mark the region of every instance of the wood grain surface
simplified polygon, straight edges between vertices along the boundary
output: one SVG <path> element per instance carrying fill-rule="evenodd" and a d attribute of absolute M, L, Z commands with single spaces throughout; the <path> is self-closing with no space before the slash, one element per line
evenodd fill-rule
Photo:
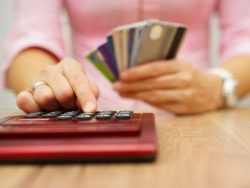
<path fill-rule="evenodd" d="M 86 164 L 60 165 L 0 165 L 0 188 L 76 188 L 80 187 L 89 188 L 183 188 L 250 188 L 250 108 L 241 108 L 239 109 L 221 111 L 192 116 L 171 117 L 157 116 L 157 129 L 159 149 L 157 160 L 152 163 Z M 1 113 L 2 117 L 10 113 Z"/>

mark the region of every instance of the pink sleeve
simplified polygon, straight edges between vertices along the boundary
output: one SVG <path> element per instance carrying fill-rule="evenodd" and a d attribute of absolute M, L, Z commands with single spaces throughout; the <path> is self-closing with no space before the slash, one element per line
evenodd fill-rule
<path fill-rule="evenodd" d="M 221 41 L 220 50 L 221 59 L 224 60 L 238 54 L 240 55 L 246 54 L 250 54 L 250 0 L 218 0 L 218 11 L 219 21 L 221 32 Z"/>
<path fill-rule="evenodd" d="M 61 28 L 60 15 L 62 8 L 62 0 L 16 0 L 15 19 L 12 28 L 8 37 L 6 41 L 5 50 L 5 54 L 3 70 L 4 82 L 3 84 L 6 88 L 6 73 L 10 64 L 15 56 L 19 53 L 25 49 L 32 47 L 39 47 L 44 49 L 50 52 L 60 59 L 64 56 L 65 53 Z"/>

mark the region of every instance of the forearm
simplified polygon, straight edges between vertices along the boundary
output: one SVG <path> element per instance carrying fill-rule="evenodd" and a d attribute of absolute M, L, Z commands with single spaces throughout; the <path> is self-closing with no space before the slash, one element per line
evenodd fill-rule
<path fill-rule="evenodd" d="M 7 81 L 10 88 L 11 89 L 16 93 L 20 92 L 21 91 L 30 87 L 35 76 L 37 76 L 44 68 L 54 64 L 58 61 L 57 60 L 53 55 L 46 51 L 38 48 L 31 48 L 22 52 L 18 55 L 16 57 L 13 61 L 11 65 L 7 74 Z"/>
<path fill-rule="evenodd" d="M 234 75 L 234 76 L 238 82 L 237 94 L 239 98 L 241 98 L 248 94 L 250 91 L 250 55 L 241 55 L 231 58 L 221 65 L 222 68 L 227 70 Z"/>

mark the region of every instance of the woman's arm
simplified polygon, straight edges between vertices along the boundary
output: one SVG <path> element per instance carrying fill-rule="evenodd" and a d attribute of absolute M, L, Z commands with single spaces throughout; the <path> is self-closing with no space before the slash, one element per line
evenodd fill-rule
<path fill-rule="evenodd" d="M 41 49 L 35 48 L 28 49 L 20 53 L 13 61 L 8 72 L 8 81 L 9 85 L 14 91 L 18 93 L 17 98 L 17 104 L 19 108 L 26 112 L 33 112 L 43 110 L 53 111 L 61 108 L 70 109 L 74 109 L 77 105 L 85 111 L 94 111 L 96 108 L 96 97 L 98 97 L 98 90 L 94 85 L 90 83 L 85 75 L 82 67 L 78 62 L 73 59 L 65 59 L 57 63 L 57 59 L 49 53 Z M 33 84 L 42 81 L 46 83 L 38 87 L 34 91 L 30 90 Z"/>
<path fill-rule="evenodd" d="M 11 65 L 7 74 L 7 77 L 8 85 L 15 93 L 19 93 L 19 92 L 28 88 L 31 88 L 31 86 L 34 81 L 34 77 L 38 75 L 43 70 L 47 67 L 51 65 L 53 65 L 57 62 L 58 62 L 57 58 L 48 52 L 42 49 L 38 48 L 30 48 L 20 53 L 13 61 Z"/>
<path fill-rule="evenodd" d="M 238 82 L 237 93 L 236 93 L 240 99 L 247 94 L 250 90 L 250 77 L 249 73 L 250 63 L 250 12 L 249 10 L 250 4 L 249 0 L 240 0 L 236 1 L 230 0 L 217 0 L 216 12 L 218 16 L 218 23 L 220 30 L 220 63 L 221 61 L 220 67 L 225 69 L 232 73 L 232 74 Z"/>

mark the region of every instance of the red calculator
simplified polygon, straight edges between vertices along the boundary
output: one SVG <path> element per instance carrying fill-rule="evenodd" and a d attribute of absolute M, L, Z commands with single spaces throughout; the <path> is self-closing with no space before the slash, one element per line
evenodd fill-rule
<path fill-rule="evenodd" d="M 151 161 L 155 160 L 157 148 L 155 122 L 154 114 L 150 113 L 135 113 L 131 111 L 103 111 L 88 113 L 77 111 L 55 111 L 51 112 L 37 112 L 24 115 L 6 117 L 0 120 L 0 163 L 56 163 L 79 162 L 111 162 L 122 161 L 126 162 L 139 161 Z"/>

